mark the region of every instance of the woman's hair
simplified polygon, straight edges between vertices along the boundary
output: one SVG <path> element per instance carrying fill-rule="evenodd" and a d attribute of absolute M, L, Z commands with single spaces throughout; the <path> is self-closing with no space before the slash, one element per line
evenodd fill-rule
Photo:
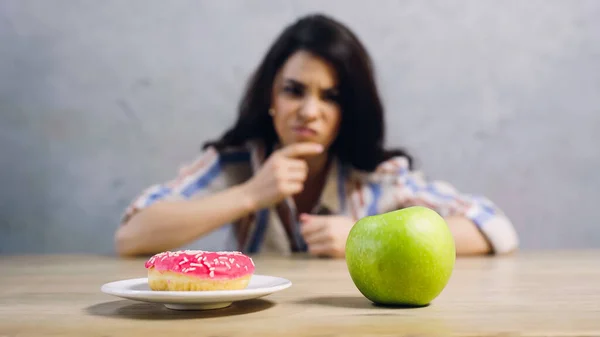
<path fill-rule="evenodd" d="M 270 149 L 278 140 L 269 111 L 271 105 L 273 84 L 277 73 L 291 55 L 298 51 L 306 51 L 327 61 L 336 70 L 341 114 L 341 123 L 338 135 L 329 150 L 343 162 L 363 171 L 372 171 L 383 161 L 395 156 L 404 156 L 412 163 L 411 156 L 402 150 L 384 150 L 385 129 L 384 111 L 375 82 L 372 62 L 365 48 L 356 36 L 347 27 L 331 18 L 321 15 L 311 15 L 302 18 L 286 28 L 276 40 L 251 78 L 240 103 L 238 120 L 218 141 L 206 143 L 204 147 L 213 146 L 219 151 L 229 146 L 239 146 L 250 140 L 260 140 Z"/>

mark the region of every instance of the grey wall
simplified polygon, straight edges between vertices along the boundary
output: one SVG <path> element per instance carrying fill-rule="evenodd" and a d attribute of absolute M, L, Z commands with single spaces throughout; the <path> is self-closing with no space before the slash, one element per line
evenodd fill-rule
<path fill-rule="evenodd" d="M 600 229 L 597 215 L 600 185 L 600 1 L 380 1 L 368 5 L 367 1 L 166 1 L 130 0 L 96 1 L 0 0 L 0 253 L 43 252 L 112 252 L 112 236 L 123 208 L 145 186 L 172 177 L 180 164 L 195 157 L 203 140 L 216 136 L 234 120 L 235 108 L 244 81 L 278 32 L 299 15 L 316 10 L 330 13 L 350 25 L 364 41 L 375 59 L 388 114 L 389 144 L 407 146 L 418 156 L 420 166 L 432 177 L 449 180 L 462 190 L 487 194 L 513 218 L 525 249 L 550 248 L 600 247 Z M 219 232 L 207 240 L 217 245 Z"/>

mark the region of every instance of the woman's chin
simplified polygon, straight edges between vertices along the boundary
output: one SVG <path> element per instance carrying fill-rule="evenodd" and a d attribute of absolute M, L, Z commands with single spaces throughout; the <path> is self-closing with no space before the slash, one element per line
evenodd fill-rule
<path fill-rule="evenodd" d="M 320 144 L 324 145 L 322 143 L 316 135 L 302 134 L 295 134 L 292 139 L 291 138 L 292 143 L 300 143 L 311 142 Z"/>
<path fill-rule="evenodd" d="M 314 143 L 319 144 L 327 148 L 327 144 L 317 137 L 313 136 L 298 136 L 294 135 L 294 136 L 281 141 L 281 145 L 285 147 L 293 144 L 304 143 Z"/>

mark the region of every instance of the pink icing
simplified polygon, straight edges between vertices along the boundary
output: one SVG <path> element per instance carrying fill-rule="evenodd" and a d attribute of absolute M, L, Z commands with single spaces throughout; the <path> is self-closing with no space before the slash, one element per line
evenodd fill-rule
<path fill-rule="evenodd" d="M 212 252 L 196 250 L 187 250 L 172 252 L 168 251 L 157 254 L 151 257 L 145 264 L 145 268 L 154 268 L 159 271 L 170 271 L 203 278 L 226 279 L 232 279 L 241 277 L 254 273 L 255 266 L 251 258 L 239 252 Z"/>

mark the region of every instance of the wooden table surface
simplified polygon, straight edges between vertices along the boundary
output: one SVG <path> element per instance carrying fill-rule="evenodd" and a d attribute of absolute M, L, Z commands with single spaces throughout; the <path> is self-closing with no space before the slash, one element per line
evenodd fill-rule
<path fill-rule="evenodd" d="M 394 309 L 374 306 L 357 291 L 348 274 L 343 260 L 312 259 L 304 257 L 284 258 L 256 257 L 257 273 L 285 277 L 293 282 L 292 287 L 260 299 L 234 303 L 230 308 L 210 311 L 172 311 L 160 305 L 120 299 L 99 292 L 101 285 L 109 281 L 146 276 L 142 260 L 123 260 L 113 257 L 89 256 L 0 256 L 0 336 L 180 336 L 184 335 L 213 336 L 427 336 L 600 336 L 600 251 L 578 251 L 574 252 L 555 252 L 519 253 L 513 256 L 488 258 L 459 258 L 450 282 L 444 291 L 430 306 L 414 309 Z"/>

